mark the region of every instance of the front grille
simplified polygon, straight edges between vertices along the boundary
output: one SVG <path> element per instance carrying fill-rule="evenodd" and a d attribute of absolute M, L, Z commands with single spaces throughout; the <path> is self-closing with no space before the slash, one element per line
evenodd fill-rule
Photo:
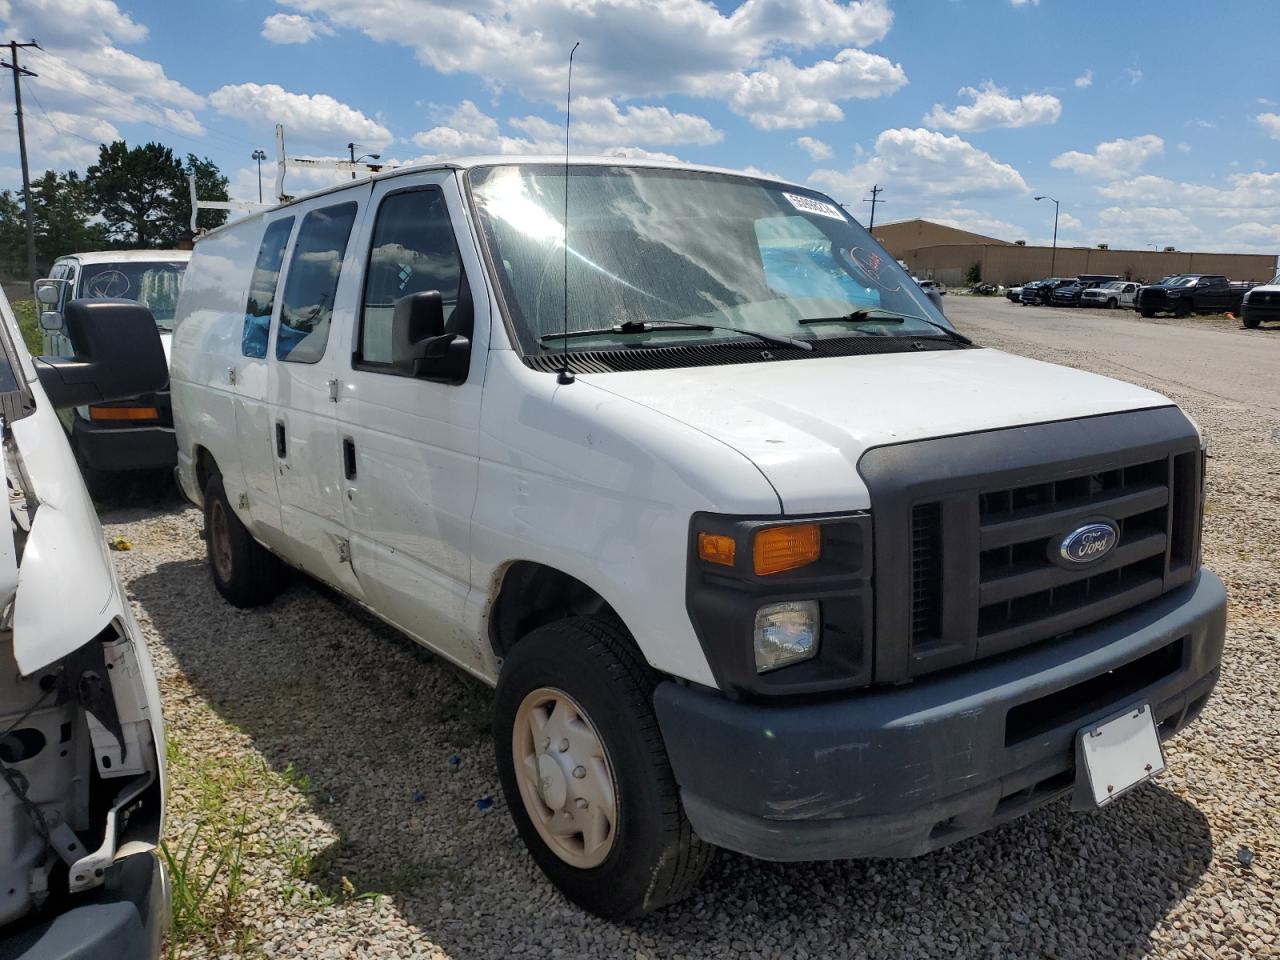
<path fill-rule="evenodd" d="M 875 560 L 875 681 L 894 683 L 1054 639 L 1097 624 L 1192 581 L 1198 567 L 1202 465 L 1199 438 L 1193 425 L 1174 406 L 892 444 L 869 449 L 857 465 L 871 495 Z M 1116 545 L 1094 562 L 1074 565 L 1060 555 L 1064 539 L 1085 525 L 1105 521 L 1117 530 Z"/>
<path fill-rule="evenodd" d="M 973 514 L 977 532 L 948 545 L 942 534 L 944 501 L 917 503 L 912 508 L 911 555 L 911 648 L 926 672 L 930 655 L 967 648 L 978 659 L 1065 634 L 1159 596 L 1175 580 L 1180 583 L 1195 561 L 1198 520 L 1198 454 L 1186 452 L 1085 473 L 1075 473 L 1033 483 L 976 491 L 966 512 L 954 498 L 947 505 L 952 512 Z M 1108 520 L 1118 529 L 1117 544 L 1100 560 L 1072 568 L 1054 560 L 1063 537 L 1085 523 Z M 944 558 L 967 570 L 976 594 L 976 627 L 971 636 L 957 636 L 959 624 L 942 622 Z M 945 558 L 947 550 L 970 551 L 967 556 Z"/>

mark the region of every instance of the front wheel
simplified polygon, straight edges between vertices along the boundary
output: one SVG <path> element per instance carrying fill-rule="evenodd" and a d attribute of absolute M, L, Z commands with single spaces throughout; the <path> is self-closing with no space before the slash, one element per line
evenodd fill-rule
<path fill-rule="evenodd" d="M 1242 318 L 1242 324 L 1245 328 L 1254 329 L 1260 325 L 1260 320 L 1250 316 L 1246 313 Z"/>
<path fill-rule="evenodd" d="M 1144 318 L 1153 318 L 1155 315 L 1155 311 L 1150 309 L 1140 309 L 1140 315 Z"/>
<path fill-rule="evenodd" d="M 1117 300 L 1114 298 L 1109 298 L 1106 303 L 1106 309 L 1115 309 L 1117 306 Z"/>
<path fill-rule="evenodd" d="M 504 795 L 519 834 L 541 870 L 571 901 L 600 916 L 615 920 L 635 918 L 683 898 L 695 887 L 715 850 L 697 838 L 685 816 L 652 705 L 654 677 L 621 624 L 609 617 L 576 617 L 539 627 L 519 642 L 505 662 L 498 682 L 494 726 L 496 759 Z"/>

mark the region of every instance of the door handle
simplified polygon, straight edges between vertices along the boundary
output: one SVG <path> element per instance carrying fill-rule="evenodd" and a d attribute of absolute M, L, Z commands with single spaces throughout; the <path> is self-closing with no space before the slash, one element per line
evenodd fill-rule
<path fill-rule="evenodd" d="M 343 450 L 343 458 L 345 478 L 350 481 L 355 481 L 357 474 L 357 467 L 355 446 L 351 437 L 344 437 L 342 442 Z"/>
<path fill-rule="evenodd" d="M 280 459 L 285 459 L 287 455 L 286 432 L 284 422 L 277 421 L 275 425 L 275 444 L 277 457 Z"/>

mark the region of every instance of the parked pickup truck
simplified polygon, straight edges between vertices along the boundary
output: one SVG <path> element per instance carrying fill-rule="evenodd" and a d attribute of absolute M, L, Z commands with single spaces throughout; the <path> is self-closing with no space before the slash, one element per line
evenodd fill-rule
<path fill-rule="evenodd" d="M 1280 322 L 1280 274 L 1269 283 L 1253 287 L 1245 294 L 1242 302 L 1240 315 L 1243 326 L 1254 329 L 1264 322 Z"/>
<path fill-rule="evenodd" d="M 1223 275 L 1184 274 L 1169 278 L 1158 284 L 1145 285 L 1139 288 L 1133 299 L 1133 308 L 1144 317 L 1151 317 L 1160 312 L 1170 312 L 1181 318 L 1196 313 L 1216 313 L 1239 310 L 1244 295 L 1252 285 L 1248 283 L 1232 283 Z"/>
<path fill-rule="evenodd" d="M 686 895 L 718 846 L 772 861 L 915 856 L 964 839 L 1068 794 L 1080 810 L 1105 806 L 1164 767 L 1159 744 L 1199 714 L 1219 676 L 1227 600 L 1221 580 L 1200 565 L 1202 444 L 1195 425 L 1166 398 L 1136 386 L 979 347 L 956 331 L 891 256 L 832 199 L 798 183 L 660 161 L 499 157 L 405 166 L 252 214 L 197 240 L 181 295 L 171 356 L 180 484 L 204 512 L 212 581 L 233 605 L 266 603 L 282 588 L 281 564 L 300 567 L 495 689 L 493 744 L 507 808 L 535 862 L 570 899 L 606 917 L 636 917 Z"/>

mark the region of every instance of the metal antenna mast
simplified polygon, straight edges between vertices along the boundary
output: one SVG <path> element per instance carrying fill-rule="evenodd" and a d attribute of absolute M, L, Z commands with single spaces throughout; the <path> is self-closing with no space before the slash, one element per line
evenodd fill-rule
<path fill-rule="evenodd" d="M 25 234 L 27 258 L 28 279 L 34 281 L 37 277 L 34 225 L 34 219 L 26 145 L 20 80 L 22 76 L 34 77 L 38 75 L 20 66 L 18 60 L 18 50 L 22 48 L 32 48 L 41 49 L 33 38 L 29 43 L 9 42 L 10 59 L 8 63 L 0 60 L 0 66 L 13 70 L 13 77 L 21 171 L 25 209 Z"/>

